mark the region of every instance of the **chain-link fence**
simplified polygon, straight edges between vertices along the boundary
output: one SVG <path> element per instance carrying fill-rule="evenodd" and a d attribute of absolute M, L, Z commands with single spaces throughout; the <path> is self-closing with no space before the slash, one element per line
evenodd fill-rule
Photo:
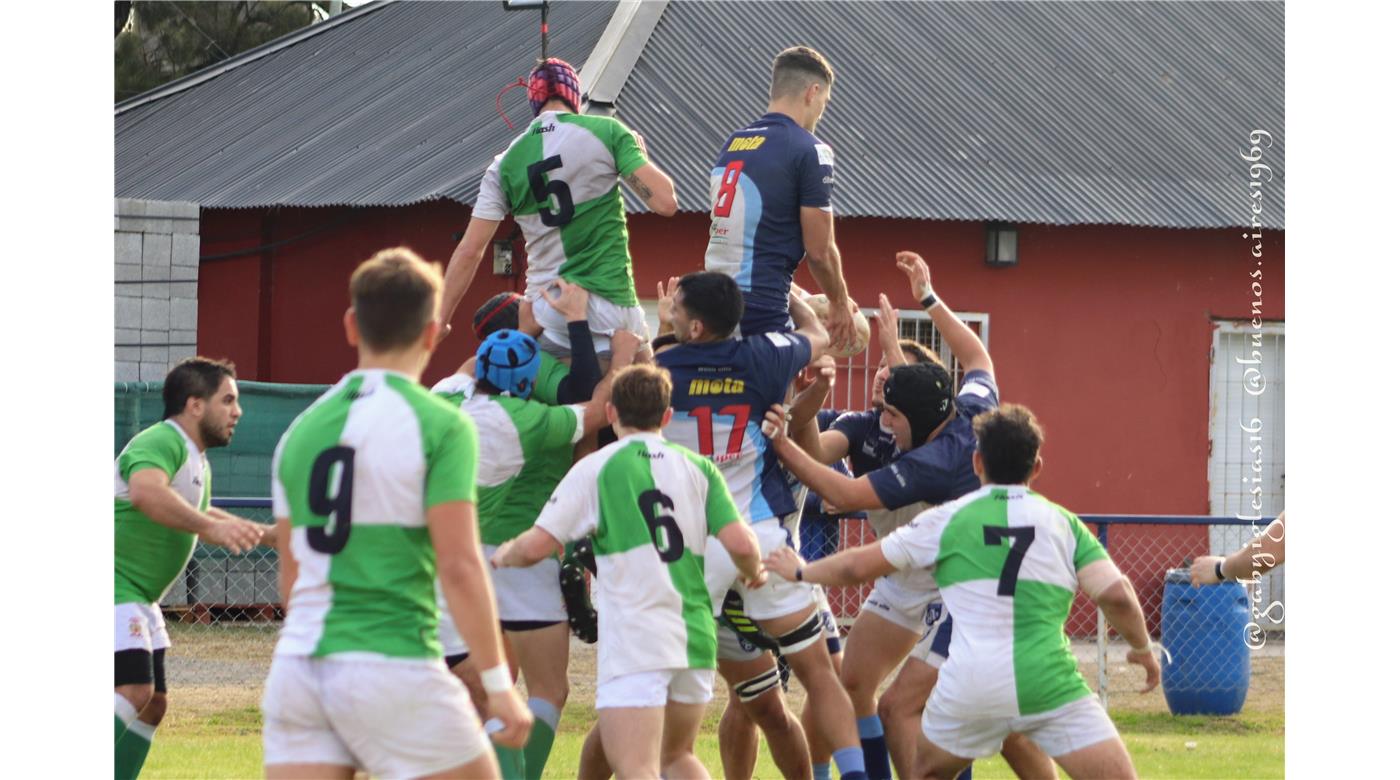
<path fill-rule="evenodd" d="M 1251 696 L 1283 697 L 1283 630 L 1272 618 L 1283 614 L 1284 574 L 1279 571 L 1235 592 L 1244 603 L 1228 616 L 1219 614 L 1225 607 L 1209 609 L 1206 619 L 1228 634 L 1222 637 L 1190 632 L 1190 625 L 1166 640 L 1173 653 L 1173 682 L 1207 695 L 1224 694 L 1243 683 Z M 1268 519 L 1255 523 L 1234 518 L 1186 516 L 1116 516 L 1086 515 L 1082 516 L 1135 587 L 1154 641 L 1163 641 L 1163 618 L 1175 605 L 1165 599 L 1168 572 L 1186 566 L 1197 555 L 1230 553 L 1243 546 L 1267 525 Z M 1127 647 L 1082 592 L 1076 598 L 1065 628 L 1084 675 L 1106 704 L 1115 695 L 1122 697 L 1115 704 L 1130 700 L 1123 695 L 1140 689 L 1143 671 L 1124 662 Z M 865 519 L 811 515 L 804 517 L 800 533 L 804 557 L 812 559 L 876 540 Z M 848 627 L 858 614 L 870 586 L 828 588 L 827 598 L 839 624 Z M 1262 633 L 1247 638 L 1237 619 L 1241 608 Z M 1217 602 L 1223 593 L 1210 593 Z M 1213 629 L 1202 625 L 1201 633 Z"/>

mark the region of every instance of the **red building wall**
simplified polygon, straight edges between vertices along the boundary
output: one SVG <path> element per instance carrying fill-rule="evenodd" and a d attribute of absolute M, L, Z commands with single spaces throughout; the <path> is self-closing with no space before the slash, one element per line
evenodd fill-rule
<path fill-rule="evenodd" d="M 930 263 L 937 292 L 957 310 L 990 313 L 990 348 L 1004 400 L 1027 404 L 1047 428 L 1046 468 L 1037 488 L 1080 513 L 1208 513 L 1209 374 L 1213 319 L 1248 319 L 1251 315 L 1250 272 L 1257 269 L 1241 230 L 1183 230 L 1093 226 L 1076 227 L 1020 226 L 1018 266 L 1002 269 L 985 266 L 983 229 L 980 224 L 882 219 L 840 219 L 836 232 L 852 296 L 871 307 L 885 291 L 897 307 L 914 308 L 905 278 L 893 265 L 895 250 L 918 250 Z M 470 215 L 466 206 L 437 202 L 399 209 L 206 210 L 202 216 L 199 346 L 201 353 L 233 358 L 244 377 L 279 382 L 332 382 L 356 363 L 339 323 L 347 304 L 347 279 L 355 266 L 379 248 L 402 244 L 445 264 Z M 684 214 L 668 220 L 648 214 L 630 219 L 638 293 L 653 298 L 656 280 L 700 268 L 708 229 L 704 215 Z M 454 319 L 455 333 L 436 354 L 424 379 L 430 383 L 452 371 L 476 346 L 470 332 L 470 313 L 491 294 L 523 287 L 523 276 L 493 276 L 488 256 Z M 1265 233 L 1263 317 L 1280 321 L 1284 315 L 1283 235 Z M 804 267 L 798 281 L 812 289 L 815 284 Z"/>

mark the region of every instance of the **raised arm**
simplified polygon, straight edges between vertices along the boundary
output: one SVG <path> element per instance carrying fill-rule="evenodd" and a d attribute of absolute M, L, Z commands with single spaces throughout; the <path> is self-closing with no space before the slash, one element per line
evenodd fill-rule
<path fill-rule="evenodd" d="M 909 278 L 911 293 L 920 306 L 926 310 L 939 334 L 948 345 L 953 355 L 965 371 L 980 370 L 993 374 L 993 362 L 985 346 L 975 332 L 959 319 L 934 291 L 931 285 L 929 268 L 923 258 L 914 252 L 902 251 L 896 254 L 897 265 Z M 932 297 L 932 304 L 924 305 Z"/>

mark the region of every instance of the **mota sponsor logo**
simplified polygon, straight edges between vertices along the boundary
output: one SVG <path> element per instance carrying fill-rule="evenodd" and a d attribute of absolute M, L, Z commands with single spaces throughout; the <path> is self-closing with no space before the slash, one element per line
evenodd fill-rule
<path fill-rule="evenodd" d="M 762 136 L 753 136 L 751 137 L 738 137 L 733 139 L 727 149 L 727 151 L 749 151 L 757 149 L 767 140 Z"/>
<path fill-rule="evenodd" d="M 693 396 L 702 395 L 731 395 L 744 393 L 745 387 L 745 380 L 728 377 L 721 378 L 698 378 L 691 381 L 689 387 L 689 394 Z"/>

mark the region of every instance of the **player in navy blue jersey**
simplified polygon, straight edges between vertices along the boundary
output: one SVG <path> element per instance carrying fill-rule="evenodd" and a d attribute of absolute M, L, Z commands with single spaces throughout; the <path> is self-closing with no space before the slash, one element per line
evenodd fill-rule
<path fill-rule="evenodd" d="M 883 386 L 883 406 L 876 427 L 867 418 L 849 426 L 850 438 L 840 446 L 847 433 L 817 433 L 810 421 L 796 420 L 806 430 L 773 438 L 773 448 L 787 468 L 838 511 L 887 510 L 894 515 L 891 525 L 906 522 L 924 508 L 957 498 L 981 486 L 970 460 L 976 444 L 970 420 L 978 414 L 997 407 L 999 400 L 991 358 L 979 337 L 933 294 L 926 263 L 915 253 L 900 252 L 896 261 L 910 279 L 910 286 L 964 370 L 963 382 L 955 394 L 951 374 L 939 361 L 893 366 Z M 891 777 L 886 748 L 901 776 L 911 776 L 919 724 L 918 715 L 947 652 L 949 616 L 934 585 L 926 576 L 912 577 L 898 573 L 878 580 L 848 638 L 842 676 L 856 711 L 871 778 Z M 870 436 L 880 426 L 893 430 L 898 453 L 886 464 L 851 478 L 838 474 L 821 463 Z M 1009 759 L 1023 778 L 1054 771 L 1048 758 L 1025 739 L 1008 740 Z M 878 705 L 875 696 L 881 682 L 906 655 L 921 662 L 907 664 Z M 923 694 L 911 719 L 905 710 L 919 691 Z M 893 319 L 888 300 L 881 295 L 882 310 Z M 892 328 L 882 323 L 881 340 Z"/>
<path fill-rule="evenodd" d="M 738 284 L 726 274 L 708 271 L 690 274 L 677 281 L 673 300 L 660 302 L 658 309 L 662 332 L 673 329 L 678 345 L 657 352 L 656 363 L 672 373 L 674 414 L 663 435 L 712 459 L 720 469 L 743 516 L 751 523 L 764 551 L 795 544 L 795 526 L 801 513 L 787 484 L 786 475 L 760 430 L 763 414 L 771 405 L 783 403 L 794 377 L 821 357 L 827 345 L 826 333 L 814 313 L 794 294 L 789 302 L 795 330 L 731 338 L 746 305 Z M 718 613 L 724 594 L 732 588 L 741 594 L 745 612 L 778 642 L 787 661 L 812 699 L 817 729 L 833 749 L 833 756 L 844 777 L 864 777 L 864 766 L 849 698 L 841 685 L 827 650 L 818 593 L 808 585 L 745 587 L 717 555 L 706 555 L 706 578 Z M 747 689 L 752 677 L 739 677 L 721 639 L 720 671 L 733 686 Z"/>
<path fill-rule="evenodd" d="M 840 348 L 855 341 L 855 329 L 835 238 L 831 194 L 834 181 L 834 154 L 832 148 L 812 135 L 831 95 L 834 72 L 819 52 L 800 46 L 784 50 L 774 60 L 767 113 L 727 138 L 711 173 L 711 227 L 704 268 L 725 273 L 738 281 L 746 305 L 739 330 L 744 336 L 789 329 L 788 299 L 794 272 L 805 255 L 809 259 L 814 276 L 831 303 L 827 324 L 833 346 Z"/>

